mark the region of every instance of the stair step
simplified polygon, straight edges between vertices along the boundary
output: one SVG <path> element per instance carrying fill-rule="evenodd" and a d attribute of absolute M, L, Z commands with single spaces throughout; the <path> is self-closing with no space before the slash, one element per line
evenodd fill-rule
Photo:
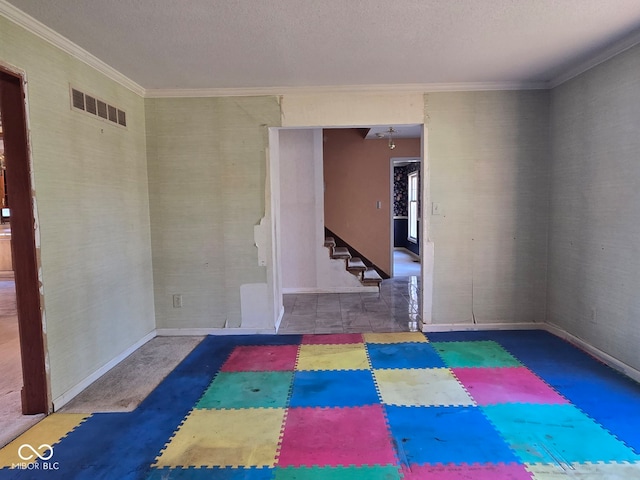
<path fill-rule="evenodd" d="M 324 242 L 324 246 L 329 248 L 337 246 L 334 238 L 332 237 L 326 237 Z"/>
<path fill-rule="evenodd" d="M 351 255 L 347 247 L 335 247 L 333 250 L 332 258 L 337 259 L 350 259 Z"/>
<path fill-rule="evenodd" d="M 347 270 L 351 272 L 352 273 L 358 274 L 362 272 L 366 271 L 367 267 L 360 258 L 356 257 L 353 257 L 347 261 Z"/>
<path fill-rule="evenodd" d="M 365 285 L 372 285 L 379 286 L 383 279 L 382 278 L 375 269 L 371 268 L 367 268 L 367 269 L 363 274 L 362 283 Z"/>

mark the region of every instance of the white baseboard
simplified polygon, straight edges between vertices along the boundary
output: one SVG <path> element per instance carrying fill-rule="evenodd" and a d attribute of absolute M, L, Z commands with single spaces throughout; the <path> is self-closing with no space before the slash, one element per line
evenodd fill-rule
<path fill-rule="evenodd" d="M 544 323 L 526 322 L 528 323 L 467 323 L 445 324 L 433 324 L 421 323 L 423 333 L 432 332 L 468 331 L 501 330 L 519 330 L 544 329 Z"/>
<path fill-rule="evenodd" d="M 378 287 L 374 286 L 363 286 L 359 287 L 346 287 L 308 288 L 283 288 L 282 290 L 283 294 L 305 294 L 309 293 L 313 294 L 330 293 L 378 293 L 379 291 Z"/>
<path fill-rule="evenodd" d="M 54 412 L 61 408 L 90 385 L 143 345 L 152 339 L 156 337 L 156 330 L 154 330 L 145 335 L 144 337 L 108 362 L 77 384 L 52 401 L 53 402 Z"/>
<path fill-rule="evenodd" d="M 203 336 L 212 335 L 216 336 L 233 335 L 254 335 L 263 334 L 272 335 L 276 334 L 275 326 L 274 328 L 265 329 L 247 328 L 169 328 L 157 329 L 156 332 L 158 336 Z"/>
<path fill-rule="evenodd" d="M 285 311 L 284 306 L 281 306 L 281 310 L 280 310 L 278 318 L 276 322 L 275 329 L 276 333 L 278 331 L 284 315 Z"/>
<path fill-rule="evenodd" d="M 553 324 L 545 323 L 543 328 L 549 332 L 567 341 L 577 347 L 585 351 L 612 368 L 629 377 L 638 382 L 640 382 L 640 371 L 632 367 L 621 361 L 574 335 Z"/>
<path fill-rule="evenodd" d="M 421 260 L 421 257 L 414 252 L 410 250 L 405 247 L 394 247 L 394 251 L 395 250 L 401 251 L 408 254 L 414 258 L 414 259 Z"/>

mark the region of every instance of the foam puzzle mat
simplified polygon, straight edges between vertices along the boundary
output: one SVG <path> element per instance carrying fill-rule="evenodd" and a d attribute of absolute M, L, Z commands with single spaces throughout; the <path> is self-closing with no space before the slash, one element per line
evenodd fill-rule
<path fill-rule="evenodd" d="M 354 334 L 207 337 L 133 412 L 83 415 L 53 414 L 0 451 L 0 479 L 104 479 L 177 480 L 181 479 L 314 480 L 391 480 L 395 479 L 460 480 L 560 480 L 564 479 L 603 480 L 640 479 L 640 385 L 549 333 L 538 331 Z"/>

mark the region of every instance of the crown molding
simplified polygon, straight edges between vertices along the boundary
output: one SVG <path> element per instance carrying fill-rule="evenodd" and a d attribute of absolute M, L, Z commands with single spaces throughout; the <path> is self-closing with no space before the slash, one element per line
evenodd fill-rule
<path fill-rule="evenodd" d="M 210 97 L 241 96 L 267 96 L 354 93 L 383 94 L 398 93 L 396 94 L 466 91 L 524 90 L 549 89 L 549 82 L 471 82 L 467 83 L 436 83 L 414 84 L 352 85 L 318 86 L 307 86 L 224 88 L 178 89 L 146 89 L 146 98 Z"/>
<path fill-rule="evenodd" d="M 570 68 L 550 81 L 549 85 L 550 90 L 570 80 L 625 51 L 639 44 L 640 44 L 640 29 L 630 35 L 612 44 L 587 60 L 579 63 Z"/>
<path fill-rule="evenodd" d="M 141 96 L 145 96 L 145 89 L 132 80 L 65 37 L 25 13 L 4 0 L 0 0 L 0 14 L 9 20 L 49 43 L 60 49 L 66 53 L 88 65 L 124 87 Z"/>

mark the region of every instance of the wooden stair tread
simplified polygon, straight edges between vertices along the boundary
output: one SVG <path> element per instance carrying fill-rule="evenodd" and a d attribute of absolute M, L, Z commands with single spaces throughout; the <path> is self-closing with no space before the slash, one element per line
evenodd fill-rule
<path fill-rule="evenodd" d="M 336 245 L 335 239 L 332 237 L 326 237 L 324 242 L 324 246 L 327 247 L 335 247 Z"/>
<path fill-rule="evenodd" d="M 378 285 L 382 282 L 382 278 L 374 268 L 368 268 L 363 274 L 362 283 L 366 285 L 367 284 Z"/>
<path fill-rule="evenodd" d="M 357 257 L 351 257 L 347 262 L 347 270 L 351 270 L 361 272 L 359 271 L 364 271 L 368 268 L 367 267 L 361 259 Z"/>
<path fill-rule="evenodd" d="M 335 247 L 333 250 L 332 258 L 347 259 L 351 258 L 351 255 L 347 247 Z"/>

